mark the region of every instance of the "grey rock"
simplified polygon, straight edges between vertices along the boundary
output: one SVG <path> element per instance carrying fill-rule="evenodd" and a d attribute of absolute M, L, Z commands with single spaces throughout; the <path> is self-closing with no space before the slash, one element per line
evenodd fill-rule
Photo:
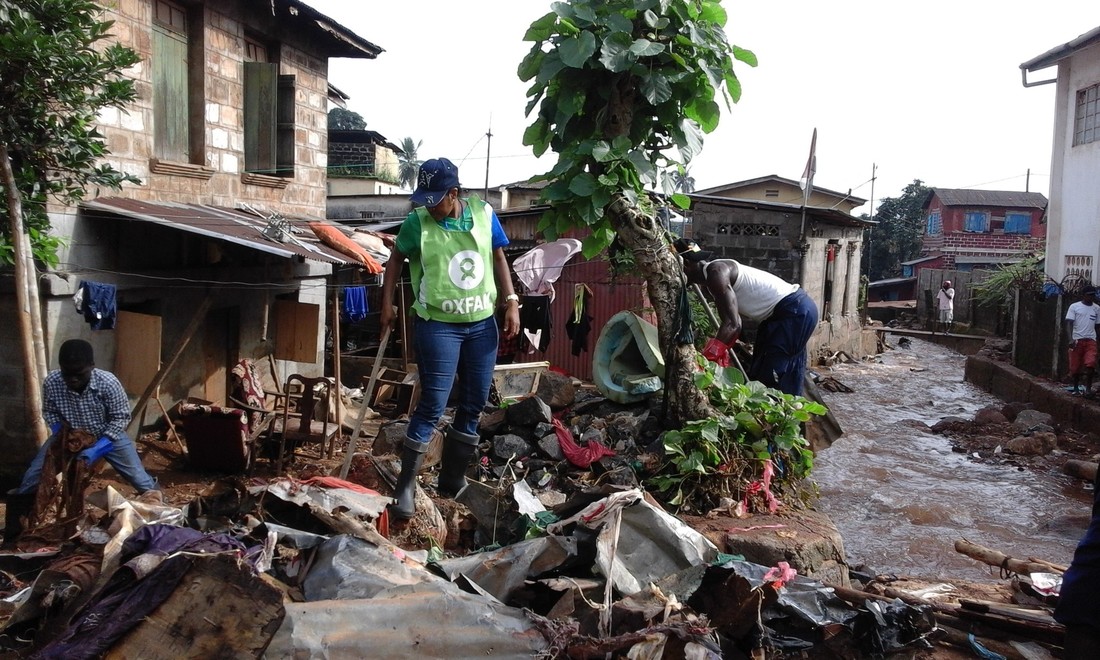
<path fill-rule="evenodd" d="M 542 437 L 537 444 L 542 453 L 552 460 L 559 461 L 565 460 L 565 457 L 561 449 L 559 441 L 556 434 L 551 434 Z"/>
<path fill-rule="evenodd" d="M 552 423 L 552 412 L 550 406 L 537 396 L 529 396 L 510 405 L 506 409 L 506 419 L 511 424 L 526 426 L 534 426 L 539 423 Z"/>
<path fill-rule="evenodd" d="M 576 401 L 576 389 L 571 378 L 551 371 L 546 371 L 540 375 L 539 384 L 536 391 L 537 396 L 544 401 L 554 410 L 560 410 L 570 406 Z"/>
<path fill-rule="evenodd" d="M 515 434 L 496 435 L 492 441 L 491 455 L 500 462 L 504 462 L 514 458 L 525 458 L 531 454 L 532 449 L 525 439 Z"/>
<path fill-rule="evenodd" d="M 1025 431 L 1040 424 L 1048 426 L 1053 426 L 1053 418 L 1050 414 L 1035 410 L 1022 410 L 1017 415 L 1013 423 L 1013 427 L 1021 431 Z"/>
<path fill-rule="evenodd" d="M 1028 456 L 1047 455 L 1057 448 L 1057 437 L 1052 433 L 1036 433 L 1029 436 L 1019 436 L 1009 441 L 1005 446 L 1005 452 L 1017 455 Z"/>

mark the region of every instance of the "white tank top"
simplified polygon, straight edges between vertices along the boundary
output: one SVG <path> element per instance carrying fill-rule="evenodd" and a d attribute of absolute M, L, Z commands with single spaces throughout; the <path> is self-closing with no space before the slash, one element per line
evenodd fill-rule
<path fill-rule="evenodd" d="M 762 321 L 770 317 L 776 306 L 783 298 L 799 289 L 799 285 L 789 283 L 766 271 L 744 265 L 731 259 L 738 265 L 738 275 L 733 287 L 737 300 L 738 310 L 741 315 L 755 321 Z M 707 268 L 712 263 L 708 261 Z"/>

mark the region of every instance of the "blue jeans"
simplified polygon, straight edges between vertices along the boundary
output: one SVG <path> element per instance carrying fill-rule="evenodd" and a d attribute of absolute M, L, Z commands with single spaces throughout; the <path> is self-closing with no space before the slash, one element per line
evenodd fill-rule
<path fill-rule="evenodd" d="M 452 426 L 458 431 L 468 434 L 476 434 L 480 415 L 488 399 L 496 359 L 499 336 L 496 319 L 492 316 L 484 320 L 470 323 L 451 323 L 416 319 L 414 330 L 421 392 L 418 404 L 409 421 L 407 437 L 416 442 L 427 443 L 446 406 L 457 375 L 459 391 L 458 401 Z"/>
<path fill-rule="evenodd" d="M 132 440 L 124 433 L 121 438 L 112 441 L 113 449 L 105 455 L 105 460 L 129 483 L 140 493 L 157 488 L 157 483 L 144 468 Z M 35 492 L 40 481 L 47 452 L 57 438 L 56 433 L 44 443 L 31 463 L 15 493 L 24 494 Z"/>

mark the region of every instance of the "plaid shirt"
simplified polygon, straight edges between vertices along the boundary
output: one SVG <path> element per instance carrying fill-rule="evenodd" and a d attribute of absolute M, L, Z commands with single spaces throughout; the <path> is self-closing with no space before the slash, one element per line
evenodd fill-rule
<path fill-rule="evenodd" d="M 126 428 L 131 418 L 129 400 L 121 383 L 112 373 L 96 368 L 92 373 L 89 383 L 82 393 L 75 392 L 66 386 L 59 370 L 51 372 L 43 382 L 43 416 L 48 427 L 61 421 L 73 428 L 87 431 L 99 437 L 107 437 L 114 441 L 124 436 Z"/>

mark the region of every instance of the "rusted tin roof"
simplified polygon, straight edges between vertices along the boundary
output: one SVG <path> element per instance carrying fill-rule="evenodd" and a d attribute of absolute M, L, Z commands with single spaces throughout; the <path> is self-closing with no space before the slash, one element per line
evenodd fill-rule
<path fill-rule="evenodd" d="M 354 263 L 350 258 L 320 243 L 303 218 L 285 218 L 288 232 L 269 231 L 269 235 L 282 236 L 282 241 L 266 237 L 264 231 L 269 227 L 269 216 L 251 211 L 199 204 L 143 201 L 116 197 L 102 197 L 81 203 L 81 208 L 95 216 L 106 214 L 120 215 L 129 219 L 144 221 L 232 243 L 287 258 L 300 258 L 341 265 Z"/>

